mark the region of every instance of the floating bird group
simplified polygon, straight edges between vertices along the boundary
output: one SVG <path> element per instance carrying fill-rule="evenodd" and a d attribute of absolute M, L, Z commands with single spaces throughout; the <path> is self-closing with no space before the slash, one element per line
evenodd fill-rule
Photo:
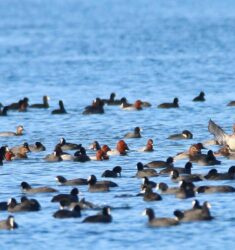
<path fill-rule="evenodd" d="M 214 137 L 214 145 L 220 147 L 217 153 L 210 150 L 203 154 L 202 150 L 207 150 L 202 142 L 191 144 L 187 151 L 181 152 L 164 160 L 155 160 L 147 163 L 135 162 L 137 170 L 131 169 L 136 172 L 133 177 L 142 178 L 144 182 L 140 186 L 140 193 L 135 195 L 131 194 L 116 195 L 115 197 L 142 197 L 143 201 L 152 204 L 164 200 L 164 195 L 172 195 L 174 199 L 186 199 L 195 197 L 202 194 L 235 192 L 235 187 L 227 185 L 198 185 L 194 184 L 206 181 L 235 180 L 235 166 L 231 166 L 226 172 L 220 172 L 213 166 L 220 165 L 221 161 L 216 159 L 216 155 L 228 158 L 235 156 L 235 125 L 232 134 L 228 134 L 218 125 L 213 121 L 209 119 L 208 130 Z M 42 208 L 39 201 L 34 198 L 30 199 L 24 195 L 36 195 L 40 193 L 58 193 L 51 197 L 51 203 L 60 203 L 60 209 L 54 212 L 52 216 L 57 219 L 76 218 L 84 217 L 82 210 L 99 208 L 100 212 L 82 219 L 81 223 L 111 223 L 113 219 L 111 212 L 111 206 L 100 206 L 79 198 L 80 192 L 77 186 L 87 186 L 87 192 L 95 193 L 100 192 L 104 193 L 111 192 L 113 188 L 118 187 L 118 183 L 108 180 L 99 180 L 93 173 L 85 178 L 76 177 L 71 180 L 59 174 L 55 178 L 58 184 L 58 189 L 46 186 L 32 187 L 26 180 L 19 183 L 23 194 L 19 203 L 13 196 L 7 201 L 0 201 L 0 211 L 7 211 L 11 213 L 19 212 L 38 211 Z M 51 153 L 44 156 L 44 162 L 52 162 L 70 161 L 80 163 L 95 161 L 111 160 L 114 155 L 118 157 L 127 156 L 131 149 L 128 144 L 128 140 L 137 140 L 143 137 L 141 128 L 137 126 L 130 132 L 123 134 L 123 138 L 117 141 L 114 149 L 105 144 L 103 145 L 95 140 L 89 148 L 84 147 L 81 143 L 69 142 L 63 136 L 58 142 Z M 184 222 L 199 221 L 209 221 L 215 218 L 211 215 L 209 202 L 204 202 L 201 206 L 195 198 L 192 208 L 183 211 L 175 207 L 172 213 L 175 217 L 155 217 L 154 209 L 147 207 L 143 214 L 148 216 L 148 225 L 152 227 L 166 227 L 179 225 Z M 128 102 L 126 98 L 116 99 L 115 93 L 111 93 L 110 98 L 104 99 L 97 97 L 90 106 L 86 106 L 82 114 L 86 115 L 95 114 L 103 114 L 105 105 L 120 106 L 120 110 L 134 110 L 139 111 L 152 105 L 148 102 L 138 99 L 132 104 Z M 3 168 L 5 164 L 15 160 L 27 160 L 29 154 L 46 151 L 46 147 L 38 140 L 33 145 L 23 141 L 21 145 L 0 145 L 0 164 Z M 8 112 L 14 110 L 25 113 L 29 109 L 49 109 L 49 96 L 43 96 L 43 102 L 29 105 L 29 98 L 25 97 L 17 102 L 4 106 L 0 104 L 0 116 L 8 117 Z M 121 166 L 115 166 L 99 173 L 102 178 L 115 178 L 117 180 L 126 174 Z M 24 125 L 17 125 L 16 132 L 0 131 L 0 137 L 7 137 L 10 144 L 13 136 L 24 136 Z M 19 226 L 15 221 L 14 216 L 9 215 L 7 219 L 0 221 L 0 229 L 15 229 Z M 193 138 L 193 134 L 188 129 L 170 136 L 166 139 L 173 140 L 189 140 Z M 172 102 L 161 103 L 156 107 L 165 109 L 174 108 L 180 108 L 179 100 L 176 96 Z M 193 164 L 212 167 L 207 174 L 197 173 L 192 173 Z M 148 138 L 146 145 L 136 152 L 154 152 L 153 139 Z M 59 109 L 52 110 L 51 114 L 56 115 L 67 114 L 63 101 L 59 99 Z M 205 93 L 202 92 L 191 101 L 198 102 L 205 102 Z M 69 193 L 60 193 L 60 186 L 74 186 Z M 163 181 L 154 182 L 160 178 L 165 178 L 179 186 L 169 186 Z M 188 159 L 184 167 L 175 167 L 175 162 L 183 159 Z M 227 106 L 235 106 L 232 101 Z"/>

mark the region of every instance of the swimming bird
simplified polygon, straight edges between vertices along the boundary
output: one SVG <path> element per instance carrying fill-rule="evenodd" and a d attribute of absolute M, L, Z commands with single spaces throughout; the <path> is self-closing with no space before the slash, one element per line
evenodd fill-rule
<path fill-rule="evenodd" d="M 88 185 L 88 184 L 87 180 L 83 178 L 79 178 L 68 180 L 64 177 L 62 176 L 56 176 L 56 180 L 62 185 L 69 186 L 73 185 L 71 186 L 78 185 Z"/>
<path fill-rule="evenodd" d="M 233 134 L 230 135 L 226 133 L 225 132 L 223 129 L 210 119 L 209 121 L 208 128 L 209 132 L 213 134 L 215 138 L 216 141 L 218 141 L 219 145 L 228 145 L 230 150 L 233 151 L 235 151 L 235 124 L 233 127 Z"/>
<path fill-rule="evenodd" d="M 79 200 L 78 196 L 79 192 L 80 191 L 76 188 L 73 188 L 70 192 L 70 194 L 59 194 L 55 196 L 51 199 L 51 202 L 58 202 L 65 201 L 67 205 L 68 204 L 69 204 L 73 202 L 78 202 Z"/>
<path fill-rule="evenodd" d="M 152 188 L 156 188 L 157 184 L 154 182 L 149 180 L 148 177 L 143 177 L 143 183 L 141 189 L 143 189 L 143 187 L 147 187 L 148 186 Z"/>
<path fill-rule="evenodd" d="M 109 191 L 109 184 L 107 183 L 101 182 L 103 183 L 97 183 L 97 181 L 96 176 L 92 175 L 90 177 L 89 175 L 88 182 L 88 187 L 89 185 L 88 191 L 91 192 L 105 192 Z"/>
<path fill-rule="evenodd" d="M 141 138 L 141 136 L 140 131 L 141 131 L 140 127 L 135 127 L 134 130 L 134 132 L 130 132 L 124 135 L 124 138 Z"/>
<path fill-rule="evenodd" d="M 181 168 L 183 167 L 172 167 L 170 166 L 161 170 L 159 173 L 162 174 L 170 174 L 171 171 L 176 170 L 177 170 L 179 174 L 189 174 L 190 176 L 191 172 L 192 164 L 191 162 L 187 162 L 185 165 L 185 167 Z"/>
<path fill-rule="evenodd" d="M 235 101 L 231 101 L 226 105 L 229 106 L 235 106 Z"/>
<path fill-rule="evenodd" d="M 214 185 L 212 186 L 206 185 L 202 186 L 200 186 L 195 189 L 197 193 L 222 193 L 235 192 L 235 188 L 231 186 L 227 185 Z"/>
<path fill-rule="evenodd" d="M 137 150 L 140 152 L 153 152 L 154 151 L 153 144 L 153 140 L 152 139 L 148 139 L 146 146 Z"/>
<path fill-rule="evenodd" d="M 172 103 L 163 103 L 158 105 L 158 108 L 179 108 L 179 103 L 178 105 L 179 101 L 177 97 L 175 98 L 174 99 Z"/>
<path fill-rule="evenodd" d="M 30 151 L 32 152 L 36 152 L 45 151 L 46 149 L 46 147 L 40 142 L 38 141 L 33 144 L 29 145 L 28 146 Z"/>
<path fill-rule="evenodd" d="M 1 220 L 0 223 L 0 229 L 5 229 L 10 230 L 18 228 L 18 225 L 15 221 L 14 217 L 11 215 L 10 214 L 6 220 Z"/>
<path fill-rule="evenodd" d="M 169 187 L 166 183 L 162 182 L 161 182 L 157 184 L 156 189 L 161 191 L 161 194 L 175 194 L 179 191 L 179 187 Z"/>
<path fill-rule="evenodd" d="M 17 125 L 16 132 L 0 132 L 0 136 L 2 137 L 15 136 L 19 136 L 23 135 L 23 131 L 24 129 L 22 125 L 19 125 L 18 127 Z"/>
<path fill-rule="evenodd" d="M 127 144 L 124 140 L 120 140 L 117 142 L 116 149 L 108 151 L 107 154 L 107 155 L 111 156 L 112 155 L 126 155 L 128 150 L 129 150 L 129 148 Z"/>
<path fill-rule="evenodd" d="M 175 210 L 174 213 L 177 218 L 178 216 L 179 221 L 181 222 L 198 221 L 208 220 L 212 220 L 213 218 L 210 213 L 210 210 L 209 210 L 211 206 L 210 205 L 208 202 L 204 202 L 202 206 L 202 208 L 191 209 L 183 212 L 179 210 Z"/>
<path fill-rule="evenodd" d="M 148 217 L 148 225 L 152 227 L 162 227 L 175 226 L 179 224 L 179 220 L 176 216 L 176 218 L 169 218 L 163 217 L 155 218 L 155 214 L 153 209 L 149 208 L 146 208 L 143 213 L 143 215 L 147 215 Z"/>
<path fill-rule="evenodd" d="M 82 145 L 80 144 L 73 143 L 69 142 L 66 141 L 65 138 L 62 137 L 60 140 L 59 145 L 60 145 L 62 150 L 80 150 L 80 149 Z"/>
<path fill-rule="evenodd" d="M 87 155 L 86 150 L 85 148 L 81 146 L 80 150 L 76 151 L 74 154 L 74 161 L 79 162 L 86 162 L 91 160 L 89 156 Z"/>
<path fill-rule="evenodd" d="M 136 100 L 134 104 L 128 104 L 124 102 L 122 103 L 120 107 L 124 110 L 130 110 L 128 111 L 137 110 L 142 110 L 142 101 L 140 100 Z"/>
<path fill-rule="evenodd" d="M 174 182 L 178 182 L 183 180 L 187 182 L 193 182 L 202 181 L 203 179 L 203 177 L 202 176 L 197 174 L 193 174 L 179 175 L 179 174 L 178 170 L 174 169 L 173 169 L 170 174 L 171 176 L 171 180 Z"/>
<path fill-rule="evenodd" d="M 92 103 L 92 105 L 85 107 L 85 110 L 81 113 L 85 115 L 90 114 L 103 114 L 104 112 L 104 103 L 100 98 L 96 98 Z"/>
<path fill-rule="evenodd" d="M 49 108 L 49 103 L 48 102 L 50 98 L 48 96 L 44 95 L 43 98 L 43 103 L 29 105 L 31 106 L 28 107 L 33 108 Z"/>
<path fill-rule="evenodd" d="M 178 134 L 174 134 L 169 136 L 167 139 L 176 140 L 187 139 L 191 139 L 193 138 L 193 134 L 188 130 L 183 130 L 182 133 Z"/>
<path fill-rule="evenodd" d="M 108 105 L 121 105 L 126 99 L 127 98 L 123 97 L 120 99 L 115 99 L 116 95 L 113 91 L 110 95 L 110 98 L 108 99 L 102 99 L 103 102 Z"/>
<path fill-rule="evenodd" d="M 158 201 L 162 200 L 162 198 L 158 193 L 154 193 L 152 190 L 152 189 L 149 185 L 147 186 L 143 186 L 142 191 L 143 189 L 144 193 L 143 200 L 146 201 Z"/>
<path fill-rule="evenodd" d="M 54 151 L 52 152 L 54 153 L 46 155 L 43 159 L 48 162 L 59 162 L 63 160 L 61 156 L 61 151 L 58 149 L 57 149 Z"/>
<path fill-rule="evenodd" d="M 167 161 L 160 160 L 152 161 L 144 165 L 145 167 L 152 168 L 166 168 L 175 166 L 173 164 L 174 160 L 173 157 L 169 157 L 165 160 Z"/>
<path fill-rule="evenodd" d="M 51 114 L 67 114 L 67 112 L 64 107 L 64 104 L 62 100 L 59 100 L 59 109 L 56 109 L 51 112 Z"/>
<path fill-rule="evenodd" d="M 207 180 L 231 180 L 235 179 L 235 166 L 231 166 L 228 170 L 227 172 L 221 173 L 217 173 L 219 172 L 215 169 L 213 169 L 209 170 L 208 174 L 203 177 Z"/>
<path fill-rule="evenodd" d="M 85 223 L 108 223 L 112 222 L 112 217 L 110 211 L 110 207 L 106 206 L 102 209 L 102 213 L 98 213 L 98 214 L 86 217 L 82 222 Z"/>
<path fill-rule="evenodd" d="M 190 160 L 195 161 L 200 165 L 206 166 L 219 165 L 221 164 L 221 161 L 217 160 L 212 150 L 209 150 L 206 155 L 203 154 L 195 156 L 192 158 L 190 158 Z"/>
<path fill-rule="evenodd" d="M 184 180 L 183 179 L 180 183 L 180 185 L 179 189 L 175 194 L 176 198 L 183 199 L 185 199 L 195 197 L 195 193 L 194 188 L 195 190 L 195 185 L 191 182 L 187 182 Z"/>
<path fill-rule="evenodd" d="M 71 210 L 68 210 L 64 208 L 66 204 L 66 202 L 62 200 L 61 202 L 60 200 L 61 209 L 55 212 L 53 215 L 54 218 L 62 219 L 69 218 L 76 218 L 81 217 L 81 209 L 79 205 L 73 206 L 75 207 Z"/>
<path fill-rule="evenodd" d="M 17 203 L 16 199 L 14 198 L 9 199 L 7 206 L 8 206 L 7 208 L 8 212 L 20 212 L 39 211 L 41 207 L 38 201 L 34 199 L 28 199 L 27 197 L 23 196 L 20 203 Z"/>
<path fill-rule="evenodd" d="M 197 102 L 201 102 L 205 101 L 205 94 L 202 90 L 199 95 L 195 97 L 192 101 Z"/>
<path fill-rule="evenodd" d="M 140 178 L 154 176 L 159 176 L 156 170 L 152 169 L 144 169 L 144 165 L 140 162 L 138 162 L 137 165 L 137 172 L 135 176 L 136 177 Z"/>
<path fill-rule="evenodd" d="M 102 177 L 110 177 L 112 178 L 121 177 L 121 173 L 122 169 L 120 166 L 116 166 L 112 169 L 114 170 L 105 170 L 101 176 Z"/>
<path fill-rule="evenodd" d="M 50 187 L 42 187 L 32 188 L 28 183 L 24 181 L 25 182 L 21 182 L 21 185 L 20 185 L 23 192 L 28 193 L 46 193 L 53 192 L 57 192 L 59 191 L 55 189 Z"/>

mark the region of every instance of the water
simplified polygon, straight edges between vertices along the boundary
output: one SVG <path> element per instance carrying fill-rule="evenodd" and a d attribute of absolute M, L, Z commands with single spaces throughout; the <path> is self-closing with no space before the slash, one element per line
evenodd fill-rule
<path fill-rule="evenodd" d="M 188 148 L 190 144 L 212 138 L 207 129 L 208 121 L 211 117 L 229 133 L 234 122 L 234 108 L 225 106 L 228 102 L 235 99 L 233 88 L 235 68 L 234 58 L 235 52 L 235 36 L 234 32 L 235 6 L 234 1 L 184 1 L 173 0 L 169 1 L 139 0 L 97 1 L 87 0 L 51 1 L 37 0 L 33 1 L 1 0 L 0 5 L 0 101 L 4 104 L 8 104 L 25 96 L 29 97 L 30 103 L 41 102 L 42 95 L 50 95 L 50 110 L 35 110 L 29 109 L 27 113 L 9 112 L 9 117 L 1 117 L 1 131 L 13 131 L 18 124 L 23 124 L 25 128 L 25 136 L 15 138 L 0 138 L 0 145 L 7 144 L 11 147 L 26 141 L 30 143 L 40 140 L 47 148 L 46 152 L 28 154 L 30 159 L 5 163 L 1 170 L 0 200 L 4 201 L 12 197 L 21 198 L 19 183 L 24 180 L 36 186 L 47 185 L 58 188 L 60 192 L 69 192 L 70 187 L 59 187 L 53 179 L 58 173 L 69 178 L 82 177 L 86 178 L 91 174 L 96 174 L 99 179 L 104 170 L 119 165 L 123 167 L 123 177 L 115 180 L 120 186 L 106 194 L 92 194 L 87 192 L 87 187 L 79 187 L 86 199 L 100 205 L 108 204 L 113 207 L 130 206 L 130 209 L 112 210 L 113 222 L 109 225 L 84 225 L 80 223 L 85 216 L 96 213 L 96 211 L 82 211 L 82 219 L 56 220 L 51 216 L 58 206 L 49 202 L 52 195 L 38 194 L 34 196 L 43 205 L 40 212 L 14 214 L 19 227 L 18 231 L 0 231 L 0 249 L 72 249 L 76 248 L 85 249 L 91 248 L 114 249 L 154 248 L 175 249 L 187 248 L 202 249 L 233 249 L 234 241 L 233 229 L 235 225 L 234 208 L 235 199 L 233 194 L 198 195 L 199 202 L 208 201 L 212 204 L 211 214 L 216 218 L 213 222 L 188 223 L 172 228 L 153 229 L 146 226 L 147 218 L 140 215 L 146 207 L 152 207 L 158 216 L 172 217 L 174 209 L 186 209 L 190 207 L 192 199 L 182 201 L 170 196 L 164 196 L 161 202 L 146 203 L 140 198 L 113 198 L 117 194 L 127 193 L 134 194 L 138 193 L 141 180 L 131 178 L 136 172 L 137 161 L 147 162 L 156 159 L 162 159 Z M 112 157 L 109 161 L 81 163 L 67 162 L 48 164 L 42 158 L 53 150 L 54 146 L 63 135 L 68 141 L 82 143 L 86 148 L 95 139 L 114 148 L 118 139 L 136 126 L 143 127 L 142 138 L 126 140 L 132 152 L 125 157 Z M 98 96 L 106 99 L 111 92 L 116 92 L 118 99 L 125 95 L 131 103 L 138 98 L 151 102 L 153 106 L 140 112 L 126 112 L 117 107 L 105 107 L 105 115 L 82 116 L 82 109 Z M 194 134 L 194 139 L 187 141 L 170 141 L 165 139 L 171 134 L 179 132 L 187 128 Z M 159 103 L 172 100 L 176 95 L 180 101 L 180 110 L 162 110 L 155 108 Z M 51 116 L 50 111 L 58 106 L 58 99 L 63 99 L 68 114 L 63 116 Z M 155 151 L 151 153 L 140 153 L 136 150 L 144 145 L 149 137 L 155 142 Z M 206 94 L 206 103 L 195 103 L 191 101 L 203 89 Z M 235 162 L 221 157 L 222 165 L 218 167 L 218 171 L 225 171 Z M 194 164 L 193 172 L 206 173 L 210 168 Z M 169 178 L 159 177 L 152 179 L 157 182 L 164 181 L 171 185 Z M 221 181 L 220 184 L 234 185 L 234 181 Z M 186 161 L 177 161 L 175 166 L 183 166 Z M 1 212 L 1 219 L 8 217 L 8 212 Z M 217 150 L 215 145 L 210 149 Z"/>

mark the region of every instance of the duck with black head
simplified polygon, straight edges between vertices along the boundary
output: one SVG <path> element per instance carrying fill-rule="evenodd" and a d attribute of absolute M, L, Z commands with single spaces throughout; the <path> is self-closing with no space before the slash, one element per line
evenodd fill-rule
<path fill-rule="evenodd" d="M 42 108 L 46 109 L 49 108 L 49 103 L 48 102 L 50 98 L 48 96 L 44 95 L 43 98 L 43 102 L 42 103 L 38 103 L 30 105 L 29 107 L 32 108 Z"/>
<path fill-rule="evenodd" d="M 56 109 L 51 112 L 51 114 L 67 114 L 67 112 L 64 107 L 64 104 L 62 100 L 59 100 L 59 109 Z"/>
<path fill-rule="evenodd" d="M 173 108 L 179 108 L 179 101 L 177 97 L 175 97 L 172 103 L 163 103 L 158 105 L 158 108 L 162 108 L 166 109 Z"/>

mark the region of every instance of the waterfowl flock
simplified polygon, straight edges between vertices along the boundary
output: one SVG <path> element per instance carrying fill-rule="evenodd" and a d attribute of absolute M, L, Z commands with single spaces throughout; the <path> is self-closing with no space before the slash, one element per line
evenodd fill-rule
<path fill-rule="evenodd" d="M 204 194 L 227 193 L 235 192 L 235 185 L 222 185 L 219 181 L 235 179 L 235 165 L 225 171 L 221 172 L 215 168 L 222 165 L 224 161 L 231 160 L 235 153 L 235 126 L 232 134 L 227 134 L 216 122 L 208 120 L 208 133 L 214 136 L 212 143 L 200 142 L 190 144 L 189 148 L 185 145 L 185 151 L 170 156 L 166 159 L 153 159 L 149 156 L 149 161 L 137 161 L 128 155 L 130 151 L 140 155 L 150 155 L 155 151 L 153 138 L 145 138 L 144 134 L 139 126 L 127 129 L 120 138 L 115 140 L 115 145 L 111 146 L 96 140 L 92 143 L 88 140 L 85 145 L 78 141 L 71 141 L 66 139 L 68 135 L 65 130 L 63 137 L 58 138 L 58 143 L 48 150 L 42 142 L 37 140 L 32 144 L 24 140 L 24 125 L 18 125 L 15 132 L 5 131 L 0 131 L 0 138 L 5 138 L 6 144 L 0 144 L 0 160 L 1 168 L 6 168 L 13 162 L 17 160 L 26 161 L 38 153 L 43 154 L 42 161 L 49 166 L 58 163 L 77 164 L 78 168 L 83 168 L 83 165 L 97 167 L 103 162 L 107 161 L 111 162 L 118 157 L 125 157 L 126 161 L 132 161 L 132 169 L 128 169 L 124 166 L 114 165 L 112 169 L 100 169 L 100 175 L 96 176 L 90 169 L 85 176 L 74 176 L 71 180 L 55 171 L 55 184 L 57 188 L 42 185 L 30 186 L 30 180 L 23 180 L 15 185 L 19 186 L 19 194 L 22 193 L 21 199 L 17 202 L 14 193 L 7 202 L 0 200 L 0 211 L 7 211 L 11 214 L 5 219 L 0 221 L 0 229 L 15 229 L 20 227 L 11 213 L 32 211 L 36 212 L 44 209 L 36 195 L 46 193 L 51 199 L 51 205 L 54 211 L 50 219 L 59 219 L 76 218 L 79 223 L 112 223 L 116 219 L 110 212 L 116 208 L 112 204 L 112 200 L 107 200 L 107 204 L 95 204 L 80 197 L 81 193 L 78 187 L 86 187 L 84 195 L 89 194 L 90 198 L 97 193 L 102 193 L 103 197 L 120 187 L 120 178 L 128 178 L 129 183 L 136 183 L 139 179 L 143 180 L 135 194 L 129 192 L 117 194 L 112 198 L 123 198 L 134 197 L 147 204 L 143 214 L 148 216 L 147 225 L 151 227 L 166 227 L 179 225 L 186 222 L 210 221 L 216 219 L 213 215 L 213 209 L 207 200 L 201 206 L 199 200 Z M 138 99 L 133 103 L 129 103 L 126 98 L 116 99 L 116 94 L 112 92 L 109 99 L 103 99 L 98 97 L 89 105 L 84 108 L 83 115 L 101 115 L 105 113 L 105 106 L 114 106 L 120 110 L 143 112 L 153 105 L 148 102 Z M 48 96 L 43 96 L 43 102 L 29 105 L 29 98 L 25 97 L 16 102 L 5 106 L 1 105 L 0 115 L 5 119 L 9 116 L 14 116 L 14 112 L 18 111 L 23 116 L 27 116 L 27 110 L 44 109 L 46 113 L 50 108 Z M 157 209 L 148 207 L 156 202 L 160 205 L 169 194 L 175 202 L 175 206 L 170 209 L 169 217 L 157 217 Z M 195 135 L 187 129 L 168 136 L 165 140 L 187 142 L 194 139 Z M 179 98 L 175 97 L 172 102 L 167 102 L 154 106 L 161 109 L 180 108 Z M 178 207 L 177 200 L 193 198 L 193 207 L 183 211 Z M 49 111 L 48 115 L 65 115 L 69 113 L 65 108 L 63 101 L 59 99 L 59 109 Z M 133 149 L 134 140 L 145 139 L 146 143 L 141 149 Z M 193 102 L 205 102 L 205 92 L 200 92 L 198 96 L 192 99 Z M 21 138 L 21 145 L 13 145 L 11 138 L 16 136 Z M 62 186 L 70 186 L 71 190 L 67 193 L 60 192 Z M 193 172 L 194 166 L 204 171 Z M 218 185 L 211 185 L 209 181 L 218 181 Z M 129 214 L 133 216 L 130 208 L 133 204 L 128 204 Z M 107 178 L 115 178 L 115 182 L 105 179 Z M 212 151 L 217 146 L 217 152 Z M 28 194 L 34 198 L 27 198 Z M 59 211 L 56 204 L 60 204 Z M 97 213 L 92 210 L 101 210 Z M 230 102 L 227 106 L 233 106 Z M 69 169 L 67 173 L 71 176 Z M 132 173 L 129 177 L 127 173 Z"/>

